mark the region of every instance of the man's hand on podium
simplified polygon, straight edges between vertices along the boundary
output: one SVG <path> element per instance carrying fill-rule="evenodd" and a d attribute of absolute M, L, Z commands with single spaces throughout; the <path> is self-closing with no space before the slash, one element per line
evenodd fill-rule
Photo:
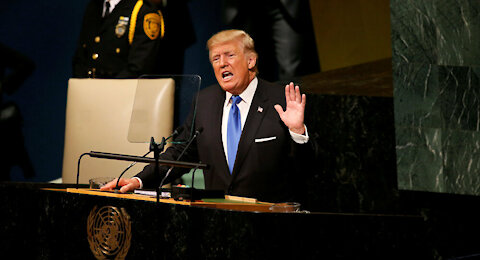
<path fill-rule="evenodd" d="M 120 192 L 123 193 L 129 192 L 134 190 L 140 188 L 140 184 L 138 180 L 136 178 L 132 178 L 128 179 L 121 178 L 118 184 L 120 188 Z M 118 178 L 115 178 L 115 179 L 111 181 L 105 185 L 100 188 L 101 191 L 111 191 L 115 188 L 117 184 Z"/>

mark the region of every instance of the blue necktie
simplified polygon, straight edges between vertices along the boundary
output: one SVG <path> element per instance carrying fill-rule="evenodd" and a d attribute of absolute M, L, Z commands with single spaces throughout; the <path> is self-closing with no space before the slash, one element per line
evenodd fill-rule
<path fill-rule="evenodd" d="M 240 96 L 231 96 L 232 104 L 230 109 L 227 127 L 227 151 L 230 174 L 232 174 L 236 156 L 238 147 L 239 140 L 241 135 L 241 117 L 240 112 L 237 106 L 238 103 L 242 100 Z"/>

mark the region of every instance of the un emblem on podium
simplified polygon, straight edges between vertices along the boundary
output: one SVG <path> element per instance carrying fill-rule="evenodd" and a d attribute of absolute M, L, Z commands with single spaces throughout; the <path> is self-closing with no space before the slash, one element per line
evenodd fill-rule
<path fill-rule="evenodd" d="M 90 248 L 96 259 L 124 259 L 126 256 L 130 247 L 131 239 L 131 226 L 130 217 L 124 208 L 119 209 L 112 206 L 106 206 L 99 208 L 96 205 L 91 211 L 88 217 L 87 224 L 87 231 Z"/>

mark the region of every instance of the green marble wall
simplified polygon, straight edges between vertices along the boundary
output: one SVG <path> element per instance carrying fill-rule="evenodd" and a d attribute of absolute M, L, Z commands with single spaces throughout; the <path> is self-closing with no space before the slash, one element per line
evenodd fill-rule
<path fill-rule="evenodd" d="M 480 65 L 480 0 L 391 0 L 391 14 L 393 62 L 394 104 L 398 181 L 399 189 L 480 195 Z"/>

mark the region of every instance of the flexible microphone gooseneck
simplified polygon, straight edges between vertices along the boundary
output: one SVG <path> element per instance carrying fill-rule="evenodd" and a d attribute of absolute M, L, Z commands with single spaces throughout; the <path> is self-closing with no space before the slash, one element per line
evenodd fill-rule
<path fill-rule="evenodd" d="M 152 138 L 151 136 L 150 146 L 150 150 L 141 157 L 145 157 L 153 151 L 163 152 L 161 151 L 163 151 L 166 144 L 166 141 L 170 139 L 171 138 L 175 138 L 181 131 L 182 130 L 175 129 L 173 133 L 168 137 L 165 139 L 163 136 L 160 144 L 155 143 L 153 136 Z M 119 182 L 121 178 L 125 173 L 128 170 L 136 164 L 138 162 L 133 162 L 120 174 L 117 180 L 116 186 L 115 186 L 114 190 L 118 190 L 120 189 L 119 184 Z"/>
<path fill-rule="evenodd" d="M 180 159 L 189 147 L 191 144 L 196 138 L 203 130 L 203 128 L 201 127 L 195 131 L 195 133 L 185 147 L 177 158 L 176 161 L 179 161 Z M 168 170 L 163 179 L 162 179 L 158 188 L 159 191 L 161 191 L 161 187 L 162 187 L 164 182 L 170 174 L 174 167 L 175 166 L 171 166 Z M 159 193 L 161 193 L 157 191 L 157 203 L 159 200 Z"/>
<path fill-rule="evenodd" d="M 77 167 L 76 185 L 76 188 L 79 189 L 79 181 L 80 169 L 80 165 L 81 159 L 84 157 L 82 156 L 89 155 L 91 154 L 89 153 L 83 153 L 79 158 L 78 160 Z"/>

